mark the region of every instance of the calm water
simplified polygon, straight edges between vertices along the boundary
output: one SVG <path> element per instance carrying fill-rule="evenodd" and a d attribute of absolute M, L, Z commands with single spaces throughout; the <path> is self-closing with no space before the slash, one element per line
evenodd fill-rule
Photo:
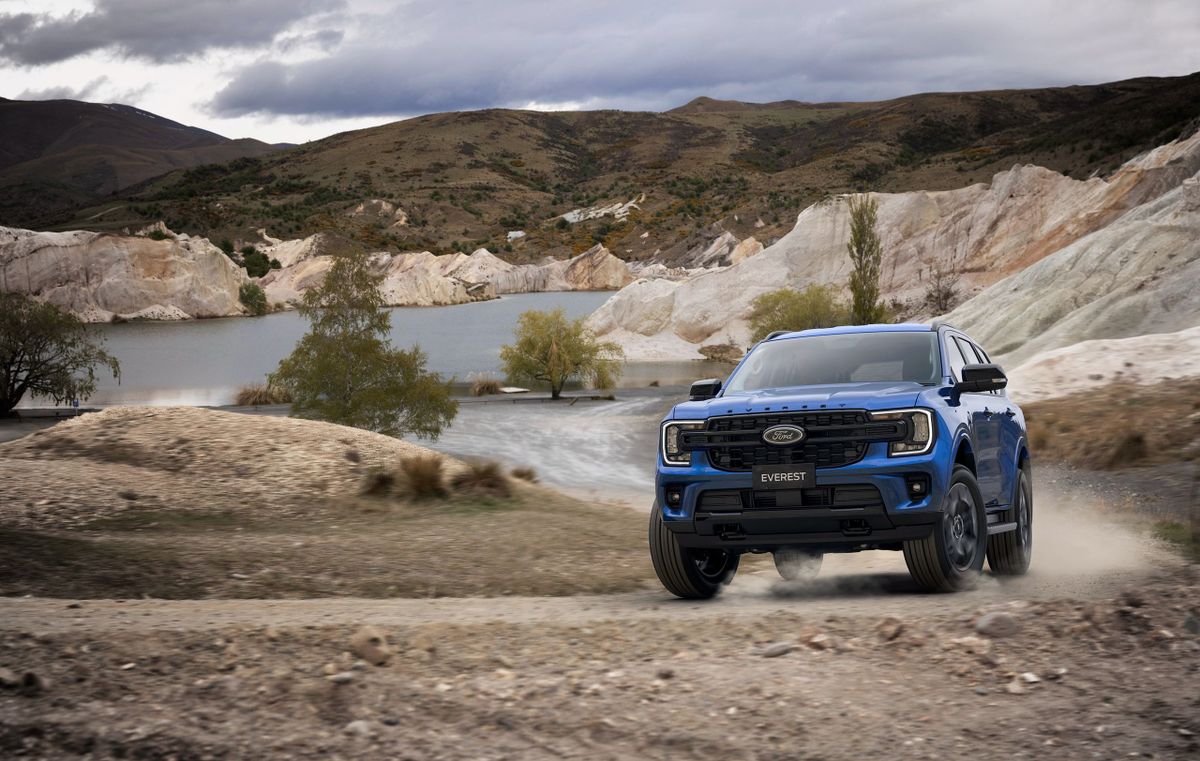
<path fill-rule="evenodd" d="M 105 337 L 107 349 L 121 361 L 122 381 L 119 386 L 109 377 L 100 379 L 98 391 L 87 404 L 172 404 L 215 405 L 230 404 L 239 386 L 262 382 L 307 330 L 307 322 L 294 312 L 282 312 L 258 318 L 230 318 L 175 322 L 147 322 L 96 326 Z M 516 294 L 492 301 L 453 306 L 396 308 L 391 310 L 392 343 L 402 348 L 418 343 L 429 357 L 428 368 L 466 383 L 478 375 L 500 375 L 499 348 L 511 340 L 519 314 L 530 309 L 544 310 L 562 307 L 570 318 L 588 315 L 611 295 L 603 292 Z M 643 386 L 656 379 L 664 384 L 685 383 L 705 373 L 705 361 L 631 364 L 626 371 L 626 385 Z M 23 406 L 45 406 L 45 400 L 26 400 Z"/>

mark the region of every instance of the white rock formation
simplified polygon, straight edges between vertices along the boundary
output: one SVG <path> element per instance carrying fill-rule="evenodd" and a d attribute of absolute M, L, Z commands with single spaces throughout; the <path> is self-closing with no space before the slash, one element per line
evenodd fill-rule
<path fill-rule="evenodd" d="M 455 304 L 495 297 L 499 294 L 543 291 L 616 290 L 634 280 L 628 266 L 600 245 L 570 260 L 553 260 L 537 265 L 514 265 L 504 261 L 485 249 L 478 249 L 469 256 L 461 253 L 439 256 L 428 252 L 395 254 L 379 253 L 372 255 L 372 262 L 385 278 L 383 288 L 389 306 L 422 306 Z M 315 236 L 301 241 L 288 241 L 268 249 L 267 254 L 279 259 L 283 267 L 268 273 L 260 281 L 271 304 L 285 307 L 296 304 L 307 290 L 320 284 L 332 263 L 332 258 L 321 253 L 320 238 Z"/>
<path fill-rule="evenodd" d="M 382 199 L 371 199 L 359 203 L 346 214 L 353 218 L 363 218 L 379 220 L 391 228 L 403 227 L 408 224 L 408 214 L 392 202 Z"/>
<path fill-rule="evenodd" d="M 990 185 L 976 185 L 951 191 L 874 194 L 885 258 L 881 284 L 884 297 L 921 301 L 932 266 L 963 273 L 960 288 L 968 296 L 1087 238 L 1087 246 L 1098 246 L 1090 257 L 1078 249 L 1075 276 L 1087 299 L 1100 297 L 1106 272 L 1145 278 L 1156 267 L 1183 275 L 1197 239 L 1188 205 L 1193 195 L 1182 183 L 1200 170 L 1200 135 L 1173 142 L 1130 161 L 1108 179 L 1075 180 L 1043 168 L 1022 165 L 996 175 Z M 843 197 L 805 208 L 792 231 L 760 253 L 724 270 L 706 273 L 659 293 L 654 308 L 640 306 L 641 290 L 626 288 L 590 317 L 592 327 L 623 342 L 632 358 L 696 358 L 701 343 L 747 344 L 745 317 L 755 296 L 784 287 L 802 288 L 810 284 L 844 285 L 849 276 L 847 204 Z M 1188 326 L 1174 301 L 1154 308 L 1148 296 L 1122 301 L 1121 308 L 1150 310 L 1132 330 L 1173 330 Z M 1070 305 L 1080 297 L 1054 282 L 1049 268 L 1027 284 L 1042 291 L 1024 296 L 1025 307 L 1038 298 Z M 1126 318 L 1113 312 L 1088 335 L 1081 328 L 1063 329 L 1061 341 L 1108 335 Z M 1095 270 L 1110 256 L 1138 245 L 1138 258 L 1154 264 Z M 986 308 L 954 315 L 980 330 L 1000 303 L 999 299 Z M 1023 340 L 1050 328 L 1051 309 L 1039 324 L 1018 330 Z M 1114 226 L 1112 239 L 1089 236 L 1108 227 L 1126 214 L 1132 226 Z M 1001 318 L 992 321 L 1006 348 L 1015 349 Z M 1183 294 L 1168 286 L 1163 297 L 1177 299 Z M 663 301 L 671 300 L 670 317 L 662 319 Z M 990 333 L 978 337 L 991 346 Z"/>
<path fill-rule="evenodd" d="M 602 245 L 597 245 L 583 253 L 569 260 L 551 260 L 535 265 L 514 265 L 504 262 L 482 248 L 471 255 L 467 264 L 452 272 L 455 276 L 467 280 L 492 283 L 499 294 L 549 291 L 602 290 L 618 290 L 634 280 L 628 264 L 613 255 Z"/>
<path fill-rule="evenodd" d="M 1200 377 L 1200 326 L 1173 333 L 1140 335 L 1132 338 L 1091 340 L 1040 353 L 1007 372 L 1009 379 L 1009 393 L 1020 402 L 1029 402 L 1069 395 L 1114 383 L 1127 383 L 1145 385 L 1168 381 Z"/>
<path fill-rule="evenodd" d="M 573 210 L 560 215 L 561 218 L 572 224 L 582 221 L 601 218 L 607 216 L 611 216 L 618 220 L 623 220 L 645 200 L 645 194 L 641 194 L 636 198 L 624 203 L 618 202 L 602 206 L 596 206 Z"/>
<path fill-rule="evenodd" d="M 990 287 L 946 315 L 945 320 L 964 329 L 1009 363 L 1023 361 L 1037 353 L 1092 339 L 1116 338 L 1177 331 L 1200 324 L 1200 183 L 1187 183 L 1130 211 L 1117 220 Z"/>
<path fill-rule="evenodd" d="M 72 312 L 88 321 L 101 322 L 118 317 L 128 319 L 179 319 L 239 315 L 244 312 L 239 300 L 239 287 L 248 280 L 243 271 L 207 239 L 182 236 L 162 240 L 79 231 L 54 233 L 0 227 L 0 291 L 28 294 Z"/>
<path fill-rule="evenodd" d="M 416 253 L 378 253 L 371 255 L 370 261 L 375 271 L 384 277 L 381 288 L 386 304 L 393 306 L 428 306 L 457 304 L 496 297 L 495 289 L 488 283 L 469 282 L 444 272 L 447 257 L 440 257 L 428 252 Z M 293 306 L 301 301 L 305 292 L 321 284 L 333 263 L 333 256 L 320 254 L 317 243 L 307 238 L 307 245 L 296 248 L 305 253 L 280 269 L 271 271 L 259 281 L 272 305 L 285 308 Z"/>

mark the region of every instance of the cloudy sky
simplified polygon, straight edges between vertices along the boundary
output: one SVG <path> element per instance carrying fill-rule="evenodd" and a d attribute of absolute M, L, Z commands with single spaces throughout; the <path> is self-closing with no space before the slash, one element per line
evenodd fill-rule
<path fill-rule="evenodd" d="M 140 0 L 0 0 L 0 96 L 21 99 L 69 98 L 126 103 L 233 137 L 295 142 L 429 112 L 497 106 L 545 109 L 603 108 L 667 109 L 701 95 L 744 100 L 870 100 L 924 91 L 1030 87 L 1094 83 L 1138 76 L 1180 75 L 1200 70 L 1200 2 L 1193 0 L 790 0 Z"/>

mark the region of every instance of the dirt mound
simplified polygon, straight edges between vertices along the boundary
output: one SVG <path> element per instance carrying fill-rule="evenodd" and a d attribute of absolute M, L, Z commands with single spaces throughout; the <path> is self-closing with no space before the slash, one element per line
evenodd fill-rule
<path fill-rule="evenodd" d="M 378 434 L 317 421 L 239 414 L 187 407 L 152 408 L 117 407 L 82 416 L 0 447 L 0 522 L 41 527 L 68 525 L 147 506 L 203 511 L 252 509 L 261 514 L 272 510 L 291 515 L 313 501 L 332 495 L 354 495 L 367 471 L 395 466 L 401 458 L 430 453 L 422 447 Z M 453 473 L 461 464 L 448 461 L 448 472 Z"/>

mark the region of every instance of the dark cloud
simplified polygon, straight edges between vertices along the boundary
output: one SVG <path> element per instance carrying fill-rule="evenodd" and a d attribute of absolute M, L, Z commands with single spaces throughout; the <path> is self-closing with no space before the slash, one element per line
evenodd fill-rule
<path fill-rule="evenodd" d="M 28 13 L 0 13 L 0 58 L 19 64 L 30 65 L 53 63 L 97 50 L 112 50 L 123 56 L 160 62 L 180 60 L 213 48 L 247 48 L 266 45 L 291 24 L 314 14 L 342 7 L 343 0 L 184 0 L 96 0 L 94 11 L 56 16 Z"/>
<path fill-rule="evenodd" d="M 488 1 L 412 0 L 384 13 L 362 14 L 347 40 L 323 58 L 288 64 L 266 58 L 241 68 L 213 99 L 210 109 L 220 116 L 263 114 L 346 117 L 409 114 L 481 107 L 572 102 L 629 108 L 669 108 L 700 94 L 749 100 L 798 99 L 872 99 L 919 91 L 1038 86 L 1101 81 L 1146 74 L 1177 74 L 1200 68 L 1200 4 L 1192 0 L 1155 0 L 1099 3 L 1070 0 L 1051 4 L 1033 0 L 980 0 L 969 3 L 927 0 L 869 0 L 847 3 L 764 0 L 703 0 L 648 2 L 641 0 Z"/>

